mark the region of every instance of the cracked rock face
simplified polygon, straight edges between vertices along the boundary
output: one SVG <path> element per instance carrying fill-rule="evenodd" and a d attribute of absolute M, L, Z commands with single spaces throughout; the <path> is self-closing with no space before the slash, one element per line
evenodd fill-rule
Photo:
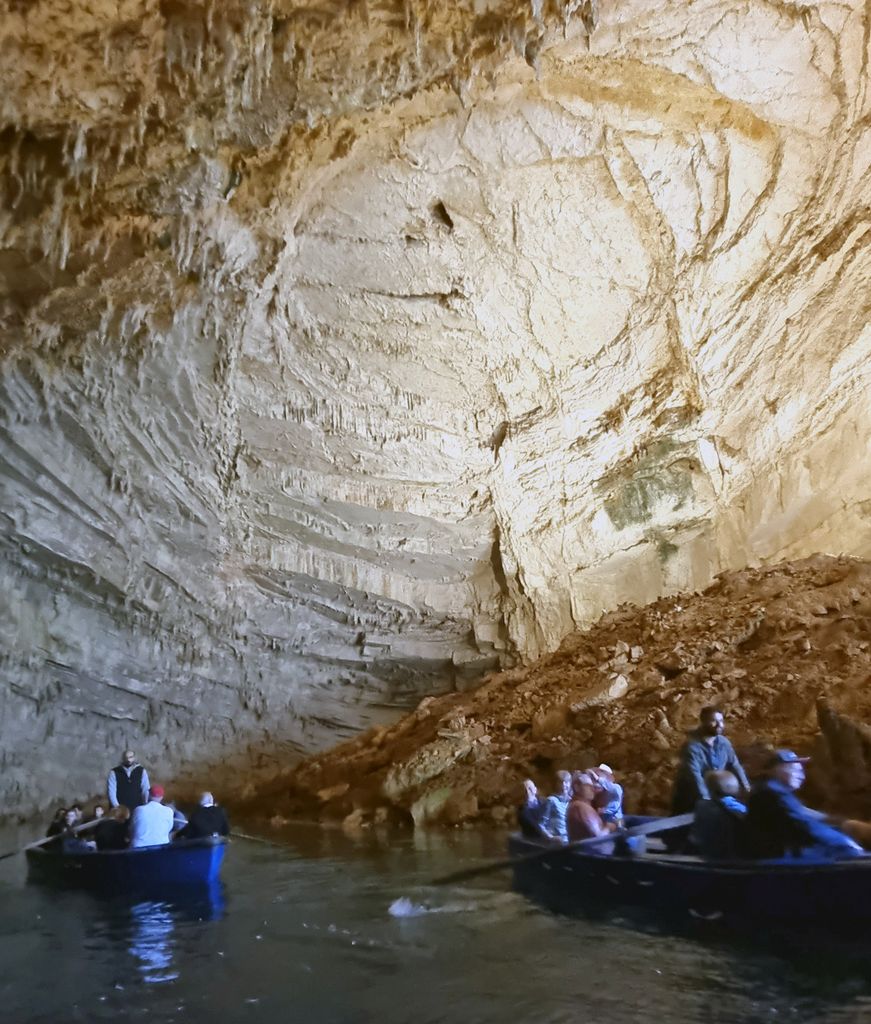
<path fill-rule="evenodd" d="M 706 584 L 720 570 L 823 550 L 869 555 L 871 278 L 869 15 L 864 3 L 669 2 L 361 0 L 355 4 L 293 0 L 6 0 L 0 3 L 0 422 L 3 807 L 19 812 L 58 796 L 95 791 L 117 748 L 133 743 L 156 777 L 198 778 L 207 765 L 272 767 L 511 661 L 537 657 L 608 608 Z"/>
<path fill-rule="evenodd" d="M 543 795 L 553 792 L 554 772 L 609 764 L 624 787 L 628 813 L 668 813 L 679 750 L 705 705 L 723 708 L 728 733 L 751 780 L 763 772 L 772 747 L 786 746 L 813 754 L 803 799 L 830 812 L 866 817 L 871 780 L 871 730 L 865 725 L 871 705 L 868 682 L 871 665 L 871 562 L 821 555 L 802 560 L 724 573 L 705 592 L 667 597 L 641 608 L 625 607 L 612 611 L 587 630 L 573 632 L 556 651 L 531 664 L 496 673 L 474 692 L 430 697 L 392 726 L 378 727 L 311 758 L 261 786 L 244 810 L 279 827 L 302 816 L 355 828 L 388 821 L 450 826 L 475 819 L 510 826 L 527 777 L 534 781 Z M 871 845 L 871 824 L 856 833 Z"/>

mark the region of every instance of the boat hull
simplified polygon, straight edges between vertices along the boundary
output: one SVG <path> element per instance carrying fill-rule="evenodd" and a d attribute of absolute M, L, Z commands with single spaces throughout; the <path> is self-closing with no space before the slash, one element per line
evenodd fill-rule
<path fill-rule="evenodd" d="M 518 861 L 513 867 L 515 888 L 554 908 L 570 912 L 590 906 L 637 906 L 709 919 L 768 920 L 800 922 L 871 922 L 871 858 L 828 863 L 712 862 L 697 858 L 662 855 L 624 856 L 601 856 L 565 849 L 536 860 Z M 513 835 L 509 841 L 510 855 L 521 858 L 542 850 L 541 844 Z"/>
<path fill-rule="evenodd" d="M 228 840 L 222 837 L 209 837 L 201 839 L 176 841 L 167 845 L 126 850 L 63 854 L 58 851 L 39 849 L 27 851 L 29 876 L 37 880 L 76 886 L 116 890 L 209 885 L 218 879 Z"/>

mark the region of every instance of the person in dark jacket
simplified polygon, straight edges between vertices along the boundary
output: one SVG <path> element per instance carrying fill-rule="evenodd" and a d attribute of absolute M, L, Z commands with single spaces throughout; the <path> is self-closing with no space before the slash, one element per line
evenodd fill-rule
<path fill-rule="evenodd" d="M 99 851 L 126 849 L 129 839 L 129 826 L 130 810 L 124 805 L 120 805 L 102 818 L 94 829 L 94 837 Z"/>
<path fill-rule="evenodd" d="M 147 772 L 137 761 L 133 750 L 123 752 L 122 763 L 111 770 L 107 778 L 107 795 L 110 806 L 114 808 L 120 805 L 126 806 L 132 812 L 136 807 L 148 804 L 150 784 Z"/>
<path fill-rule="evenodd" d="M 748 802 L 745 839 L 748 856 L 767 859 L 796 858 L 815 860 L 839 859 L 863 855 L 863 849 L 844 833 L 826 823 L 824 815 L 805 806 L 795 794 L 804 782 L 806 757 L 800 757 L 791 750 L 780 749 L 773 752 L 766 768 L 767 775 L 755 785 Z"/>
<path fill-rule="evenodd" d="M 64 829 L 51 845 L 56 848 L 59 843 L 61 851 L 65 854 L 91 853 L 96 851 L 96 843 L 79 835 L 79 823 L 74 809 L 68 809 L 65 816 Z"/>
<path fill-rule="evenodd" d="M 190 839 L 218 835 L 225 836 L 229 834 L 230 828 L 225 810 L 216 804 L 211 793 L 206 792 L 201 795 L 198 807 L 191 815 L 187 824 L 178 834 L 178 838 Z"/>
<path fill-rule="evenodd" d="M 693 847 L 704 857 L 719 859 L 735 859 L 742 852 L 741 831 L 748 808 L 737 798 L 740 791 L 738 780 L 731 772 L 706 772 L 705 781 L 710 794 L 710 799 L 698 801 L 694 813 L 695 817 L 690 833 Z"/>
<path fill-rule="evenodd" d="M 541 827 L 541 823 L 545 802 L 539 798 L 536 784 L 530 779 L 524 780 L 525 801 L 517 808 L 517 818 L 523 837 L 535 839 L 547 838 Z"/>
<path fill-rule="evenodd" d="M 711 798 L 704 776 L 706 772 L 727 770 L 735 775 L 742 789 L 749 792 L 750 784 L 730 742 L 725 736 L 724 715 L 719 708 L 709 706 L 701 709 L 698 727 L 689 734 L 680 754 L 680 761 L 672 792 L 671 815 L 678 815 L 693 811 L 697 802 Z"/>
<path fill-rule="evenodd" d="M 53 837 L 58 836 L 65 830 L 65 821 L 67 812 L 67 808 L 61 806 L 56 812 L 46 832 L 46 837 Z"/>

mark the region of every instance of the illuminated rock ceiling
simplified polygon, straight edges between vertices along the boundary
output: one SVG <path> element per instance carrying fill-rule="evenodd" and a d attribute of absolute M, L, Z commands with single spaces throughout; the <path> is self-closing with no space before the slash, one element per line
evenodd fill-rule
<path fill-rule="evenodd" d="M 870 11 L 860 0 L 839 3 L 443 0 L 273 0 L 0 0 L 0 392 L 3 799 L 12 810 L 97 783 L 117 747 L 131 742 L 157 772 L 194 775 L 207 763 L 271 765 L 298 750 L 315 748 L 515 657 L 533 658 L 614 605 L 706 583 L 718 570 L 819 551 L 871 554 L 869 350 L 871 346 L 871 94 L 868 77 Z M 57 764 L 33 785 L 34 764 Z"/>

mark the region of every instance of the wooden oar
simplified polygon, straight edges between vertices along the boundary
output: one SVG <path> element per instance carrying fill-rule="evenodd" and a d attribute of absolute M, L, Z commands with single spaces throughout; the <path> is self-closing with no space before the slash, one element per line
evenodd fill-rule
<path fill-rule="evenodd" d="M 289 845 L 283 843 L 235 830 L 231 830 L 229 834 L 232 837 L 239 838 L 248 841 L 256 842 L 276 847 L 287 850 Z"/>
<path fill-rule="evenodd" d="M 452 884 L 495 871 L 513 867 L 518 864 L 539 860 L 565 851 L 591 847 L 619 837 L 650 835 L 690 825 L 694 819 L 694 813 L 690 813 L 648 822 L 626 829 L 566 844 L 555 845 L 528 855 L 510 858 L 482 866 L 462 870 L 433 880 L 431 885 L 443 885 Z"/>
<path fill-rule="evenodd" d="M 0 861 L 13 857 L 28 850 L 40 848 L 56 839 L 62 838 L 60 833 L 52 836 L 48 836 L 19 848 L 0 855 Z M 96 825 L 103 819 L 96 819 L 73 827 L 69 832 L 76 833 L 83 831 Z"/>

